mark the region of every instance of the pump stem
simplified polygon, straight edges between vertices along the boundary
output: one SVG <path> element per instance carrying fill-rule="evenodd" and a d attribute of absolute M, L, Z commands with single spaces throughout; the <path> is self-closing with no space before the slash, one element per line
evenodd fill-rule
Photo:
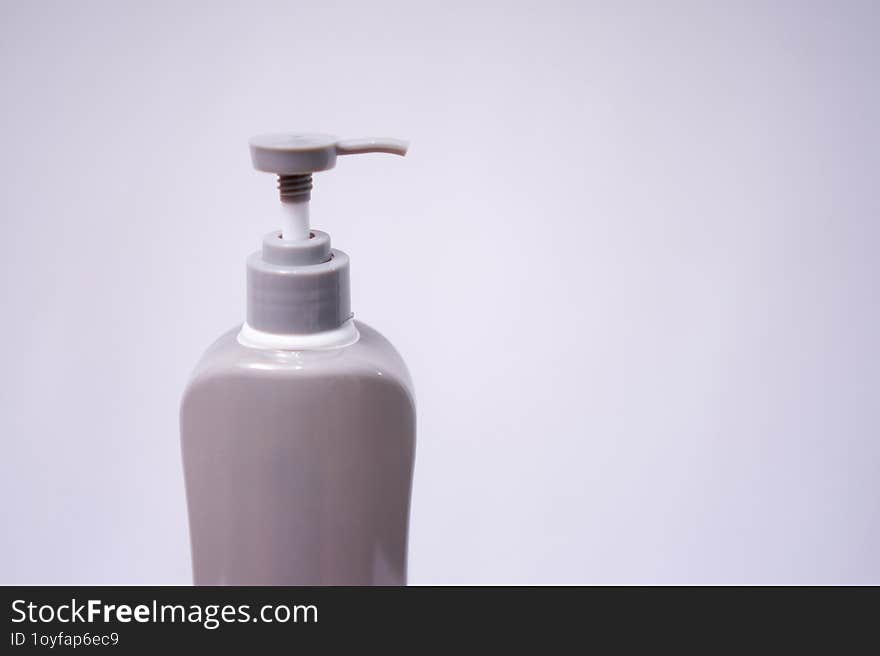
<path fill-rule="evenodd" d="M 310 227 L 309 200 L 302 200 L 294 202 L 284 202 L 280 203 L 281 210 L 282 214 L 281 219 L 281 239 L 284 241 L 307 241 L 310 237 Z"/>

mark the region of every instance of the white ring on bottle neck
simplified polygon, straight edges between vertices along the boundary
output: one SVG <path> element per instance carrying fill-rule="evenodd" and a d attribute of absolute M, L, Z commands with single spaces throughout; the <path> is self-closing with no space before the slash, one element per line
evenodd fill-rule
<path fill-rule="evenodd" d="M 349 319 L 337 328 L 310 334 L 278 334 L 265 332 L 255 329 L 245 322 L 242 326 L 237 339 L 240 344 L 246 347 L 252 348 L 274 350 L 297 351 L 325 350 L 345 347 L 357 342 L 360 335 L 353 319 Z"/>

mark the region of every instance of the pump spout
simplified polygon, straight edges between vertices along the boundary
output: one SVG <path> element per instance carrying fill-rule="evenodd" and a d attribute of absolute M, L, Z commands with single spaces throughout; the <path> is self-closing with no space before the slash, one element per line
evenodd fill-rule
<path fill-rule="evenodd" d="M 281 176 L 289 176 L 307 174 L 330 169 L 335 166 L 337 155 L 346 155 L 372 153 L 388 153 L 402 156 L 406 154 L 408 149 L 408 141 L 389 138 L 363 138 L 342 140 L 332 135 L 291 133 L 276 133 L 255 136 L 249 141 L 252 163 L 257 170 L 275 173 Z"/>
<path fill-rule="evenodd" d="M 403 156 L 407 154 L 409 143 L 404 140 L 389 138 L 363 138 L 359 139 L 339 140 L 336 145 L 336 150 L 338 155 L 344 155 L 370 153 L 385 153 Z"/>

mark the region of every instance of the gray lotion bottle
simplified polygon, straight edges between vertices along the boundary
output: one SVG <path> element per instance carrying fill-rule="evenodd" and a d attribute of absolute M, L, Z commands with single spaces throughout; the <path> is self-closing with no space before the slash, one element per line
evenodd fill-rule
<path fill-rule="evenodd" d="M 338 155 L 379 152 L 405 155 L 406 143 L 389 139 L 340 140 L 326 135 L 276 134 L 254 137 L 249 144 L 255 168 L 278 174 L 283 229 L 264 236 L 261 249 L 247 259 L 247 321 L 221 336 L 205 353 L 189 381 L 181 403 L 181 441 L 190 528 L 194 582 L 198 585 L 404 585 L 406 581 L 408 521 L 415 446 L 415 411 L 413 389 L 404 363 L 391 344 L 377 331 L 354 319 L 350 307 L 348 255 L 330 247 L 330 236 L 309 226 L 309 204 L 313 173 L 334 167 Z"/>

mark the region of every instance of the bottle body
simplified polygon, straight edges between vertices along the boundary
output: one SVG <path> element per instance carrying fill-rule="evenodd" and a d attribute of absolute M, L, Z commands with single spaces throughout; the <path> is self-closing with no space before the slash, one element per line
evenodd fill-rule
<path fill-rule="evenodd" d="M 406 577 L 408 522 L 415 447 L 415 410 L 412 386 L 405 365 L 391 344 L 373 329 L 357 321 L 360 337 L 355 343 L 337 348 L 295 351 L 245 347 L 237 341 L 238 329 L 227 332 L 206 352 L 190 380 L 181 404 L 181 442 L 190 526 L 194 582 L 198 585 L 405 585 Z"/>

